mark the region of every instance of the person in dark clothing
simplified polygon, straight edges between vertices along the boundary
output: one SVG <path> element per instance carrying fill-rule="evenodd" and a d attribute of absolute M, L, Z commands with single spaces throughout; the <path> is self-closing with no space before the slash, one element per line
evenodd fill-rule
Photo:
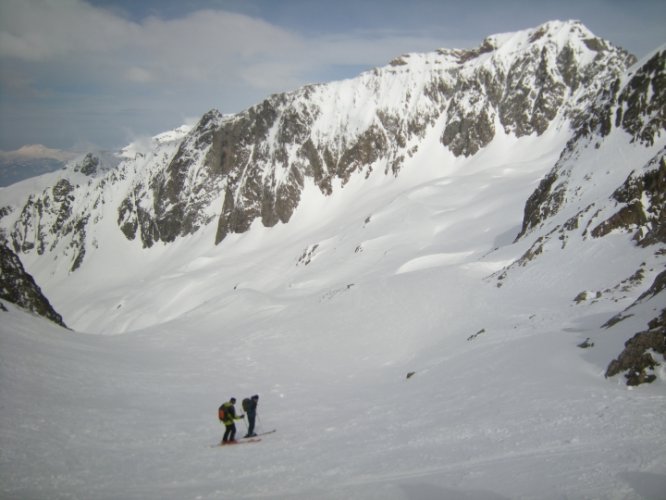
<path fill-rule="evenodd" d="M 236 427 L 234 421 L 237 420 L 242 419 L 245 415 L 236 416 L 235 406 L 236 400 L 233 396 L 229 401 L 224 403 L 222 406 L 224 410 L 224 417 L 223 422 L 225 426 L 225 432 L 222 440 L 222 444 L 233 443 L 235 442 Z"/>
<path fill-rule="evenodd" d="M 246 438 L 256 436 L 254 431 L 257 412 L 257 408 L 259 396 L 254 394 L 247 403 L 246 416 L 247 414 L 249 424 L 247 433 Z"/>

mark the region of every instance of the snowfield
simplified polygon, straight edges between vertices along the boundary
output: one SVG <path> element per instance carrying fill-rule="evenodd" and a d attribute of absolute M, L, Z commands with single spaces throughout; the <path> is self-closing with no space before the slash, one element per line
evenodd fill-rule
<path fill-rule="evenodd" d="M 475 157 L 456 159 L 440 146 L 438 134 L 428 137 L 397 178 L 385 176 L 380 165 L 368 180 L 359 174 L 328 198 L 309 185 L 290 223 L 267 229 L 257 223 L 244 235 L 233 234 L 214 247 L 215 224 L 190 237 L 142 251 L 111 227 L 81 269 L 63 278 L 35 260 L 25 263 L 72 332 L 26 314 L 7 304 L 0 325 L 0 497 L 4 499 L 411 499 L 659 499 L 666 492 L 666 375 L 661 364 L 656 382 L 629 390 L 622 376 L 604 379 L 605 368 L 625 343 L 663 308 L 663 294 L 636 307 L 632 316 L 609 330 L 600 326 L 635 301 L 664 267 L 654 248 L 637 248 L 622 231 L 599 239 L 569 238 L 564 249 L 550 249 L 525 266 L 514 266 L 500 284 L 496 274 L 524 254 L 537 236 L 513 242 L 521 227 L 525 200 L 557 160 L 570 132 L 552 129 L 539 139 L 499 136 Z M 241 398 L 260 394 L 258 432 L 278 429 L 255 445 L 215 448 L 223 433 L 215 411 L 229 397 Z M 596 152 L 603 155 L 620 146 L 624 157 L 645 154 L 618 137 Z M 646 277 L 641 286 L 617 289 L 643 263 Z M 574 302 L 578 292 L 608 289 L 599 299 Z M 576 347 L 588 337 L 595 345 L 588 350 Z M 603 192 L 602 175 L 594 184 Z"/>

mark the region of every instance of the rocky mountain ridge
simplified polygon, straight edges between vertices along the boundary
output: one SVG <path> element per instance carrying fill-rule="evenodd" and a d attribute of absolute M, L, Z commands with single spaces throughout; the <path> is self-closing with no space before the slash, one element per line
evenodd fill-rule
<path fill-rule="evenodd" d="M 665 275 L 663 257 L 666 253 L 666 146 L 664 142 L 666 127 L 666 48 L 661 48 L 636 65 L 622 77 L 618 77 L 594 104 L 591 118 L 577 129 L 552 170 L 546 175 L 526 202 L 522 227 L 516 239 L 533 241 L 521 258 L 496 275 L 499 286 L 516 268 L 527 266 L 545 253 L 565 249 L 570 240 L 598 239 L 621 233 L 627 234 L 635 245 L 651 251 L 654 268 L 642 262 L 635 272 L 612 290 L 598 291 L 593 295 L 598 301 L 605 295 L 618 302 L 618 293 L 643 285 L 649 267 L 653 281 L 635 302 L 607 322 L 605 328 L 623 328 L 618 323 L 633 315 L 636 305 L 654 300 L 648 329 L 637 333 L 626 342 L 624 351 L 608 365 L 606 377 L 625 371 L 628 385 L 634 385 L 655 380 L 654 370 L 659 364 L 649 352 L 657 353 L 666 359 L 666 331 L 664 324 L 663 290 Z M 625 142 L 627 150 L 640 151 L 643 161 L 627 164 L 618 142 Z M 594 158 L 601 166 L 597 171 L 582 166 Z M 582 292 L 577 299 L 588 300 L 588 292 Z M 606 140 L 613 134 L 622 138 L 613 141 Z M 611 160 L 612 164 L 606 165 L 600 162 Z"/>
<path fill-rule="evenodd" d="M 238 115 L 226 116 L 212 109 L 186 134 L 176 134 L 172 141 L 156 140 L 152 147 L 131 158 L 124 157 L 118 168 L 101 177 L 73 181 L 64 176 L 42 193 L 32 193 L 22 206 L 3 207 L 3 213 L 15 212 L 1 221 L 6 240 L 18 252 L 58 250 L 69 255 L 71 271 L 78 267 L 87 249 L 95 246 L 90 223 L 99 220 L 100 203 L 112 203 L 116 208 L 117 227 L 128 240 L 139 240 L 144 247 L 186 236 L 217 220 L 216 244 L 232 233 L 245 232 L 257 218 L 265 227 L 288 222 L 299 203 L 304 184 L 313 181 L 325 195 L 346 184 L 352 175 L 368 175 L 375 170 L 398 176 L 404 161 L 415 154 L 427 132 L 439 134 L 441 145 L 456 156 L 468 157 L 480 152 L 499 132 L 516 136 L 539 135 L 551 126 L 583 129 L 595 115 L 594 101 L 634 61 L 634 57 L 596 37 L 579 22 L 550 22 L 532 30 L 489 37 L 474 50 L 440 50 L 434 53 L 402 55 L 387 66 L 365 73 L 353 80 L 308 86 L 291 93 L 275 95 Z M 78 210 L 71 212 L 72 201 L 77 200 Z"/>
<path fill-rule="evenodd" d="M 0 299 L 14 304 L 26 310 L 43 317 L 61 326 L 66 327 L 61 315 L 56 312 L 31 275 L 27 273 L 17 255 L 4 245 L 0 245 Z M 0 309 L 6 310 L 4 305 L 0 301 Z"/>

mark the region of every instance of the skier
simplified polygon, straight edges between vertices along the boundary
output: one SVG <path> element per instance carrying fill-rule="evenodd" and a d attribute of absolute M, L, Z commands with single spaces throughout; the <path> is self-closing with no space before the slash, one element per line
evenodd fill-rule
<path fill-rule="evenodd" d="M 223 403 L 222 408 L 224 411 L 224 418 L 222 421 L 225 426 L 225 432 L 222 440 L 222 444 L 232 443 L 236 442 L 235 438 L 236 428 L 234 420 L 242 419 L 245 415 L 236 416 L 235 406 L 236 400 L 233 396 L 228 402 Z"/>
<path fill-rule="evenodd" d="M 245 438 L 257 436 L 255 435 L 254 430 L 257 412 L 257 408 L 259 396 L 254 394 L 250 399 L 244 400 L 244 410 L 247 416 L 249 424 L 247 435 L 244 436 Z"/>

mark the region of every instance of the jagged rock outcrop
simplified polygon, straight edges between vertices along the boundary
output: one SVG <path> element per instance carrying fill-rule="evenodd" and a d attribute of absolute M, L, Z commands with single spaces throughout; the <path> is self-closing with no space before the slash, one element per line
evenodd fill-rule
<path fill-rule="evenodd" d="M 501 287 L 514 269 L 531 264 L 547 252 L 565 248 L 570 238 L 582 240 L 602 240 L 614 234 L 627 233 L 638 248 L 656 247 L 651 256 L 657 264 L 666 242 L 665 216 L 666 184 L 666 148 L 663 141 L 666 136 L 665 106 L 666 98 L 666 51 L 658 50 L 650 56 L 613 81 L 608 88 L 599 93 L 586 114 L 576 115 L 572 121 L 575 131 L 555 166 L 541 181 L 525 204 L 522 228 L 516 239 L 531 241 L 529 249 L 511 265 L 495 275 Z M 666 343 L 664 324 L 665 310 L 649 324 L 649 330 L 637 333 L 626 342 L 624 351 L 607 367 L 607 378 L 624 372 L 629 386 L 654 381 L 654 369 L 659 363 L 650 352 L 664 354 Z M 644 262 L 634 274 L 616 286 L 595 293 L 581 292 L 574 301 L 579 304 L 585 303 L 591 294 L 596 300 L 617 300 L 633 289 L 641 286 L 648 269 Z M 666 279 L 666 272 L 661 272 L 633 305 L 613 317 L 602 327 L 611 328 L 633 315 L 632 308 L 641 302 L 651 300 L 663 290 Z"/>
<path fill-rule="evenodd" d="M 655 367 L 660 364 L 654 355 L 661 355 L 662 361 L 666 361 L 666 309 L 664 309 L 659 316 L 650 321 L 648 325 L 649 329 L 638 333 L 625 343 L 625 348 L 619 356 L 608 365 L 605 376 L 610 377 L 623 373 L 627 381 L 627 385 L 632 386 L 653 382 L 657 378 L 654 372 Z M 663 290 L 664 273 L 661 278 Z"/>
<path fill-rule="evenodd" d="M 93 176 L 97 174 L 100 166 L 100 161 L 98 157 L 93 155 L 94 154 L 88 152 L 81 162 L 75 165 L 74 170 L 88 176 Z"/>
<path fill-rule="evenodd" d="M 625 182 L 613 193 L 612 198 L 620 204 L 621 208 L 611 216 L 592 229 L 591 233 L 592 237 L 602 237 L 616 229 L 621 229 L 635 232 L 633 238 L 639 245 L 646 246 L 660 242 L 666 244 L 666 149 L 661 151 L 659 155 L 653 159 L 646 172 L 639 174 L 633 172 Z"/>
<path fill-rule="evenodd" d="M 647 146 L 652 146 L 658 136 L 666 132 L 666 50 L 657 52 L 633 72 L 624 82 L 619 76 L 609 88 L 604 90 L 589 108 L 589 113 L 576 115 L 573 121 L 576 132 L 556 165 L 544 178 L 526 203 L 522 227 L 517 239 L 522 237 L 558 212 L 571 192 L 578 189 L 576 185 L 570 186 L 569 179 L 571 172 L 570 165 L 581 147 L 586 147 L 590 142 L 604 138 L 615 128 L 623 130 L 635 141 Z M 637 237 L 644 243 L 656 240 L 663 231 L 663 223 L 664 151 L 662 148 L 640 172 L 634 172 L 622 187 L 613 194 L 613 198 L 624 205 L 614 216 L 593 231 L 593 236 L 601 236 L 616 227 L 643 226 L 654 223 L 660 227 L 647 229 L 649 237 Z M 641 193 L 645 193 L 650 201 L 650 207 L 640 205 Z"/>
<path fill-rule="evenodd" d="M 17 255 L 4 245 L 0 245 L 0 299 L 14 304 L 33 313 L 46 318 L 61 326 L 67 328 L 61 316 L 56 312 L 33 279 L 25 270 Z"/>
<path fill-rule="evenodd" d="M 59 172 L 52 184 L 39 191 L 29 193 L 22 204 L 17 206 L 6 205 L 0 209 L 0 243 L 5 243 L 17 254 L 35 252 L 39 255 L 52 254 L 57 255 L 68 262 L 68 271 L 75 271 L 82 263 L 88 249 L 98 245 L 97 241 L 88 237 L 91 226 L 101 221 L 107 194 L 103 188 L 108 183 L 113 183 L 119 159 L 107 153 L 101 153 L 97 155 L 88 154 L 81 158 L 70 162 L 66 169 Z"/>
<path fill-rule="evenodd" d="M 216 197 L 217 186 L 221 173 L 215 165 L 216 152 L 213 148 L 213 139 L 223 117 L 216 109 L 205 114 L 197 125 L 184 139 L 173 157 L 168 163 L 165 169 L 159 171 L 146 183 L 138 182 L 134 188 L 122 201 L 118 209 L 118 225 L 127 238 L 131 240 L 140 235 L 144 247 L 150 247 L 157 241 L 172 242 L 179 236 L 191 234 L 211 221 L 212 215 L 206 214 L 206 209 Z"/>
<path fill-rule="evenodd" d="M 70 237 L 67 245 L 66 254 L 71 256 L 71 271 L 76 270 L 82 263 L 86 250 L 85 244 L 86 232 L 89 216 L 84 213 L 73 213 L 73 206 L 75 202 L 74 187 L 67 179 L 60 179 L 54 186 L 45 190 L 39 195 L 31 195 L 19 214 L 18 221 L 14 226 L 10 234 L 10 241 L 15 252 L 27 252 L 34 249 L 40 256 L 54 248 L 61 239 Z"/>
<path fill-rule="evenodd" d="M 666 126 L 666 49 L 657 52 L 644 64 L 635 73 L 617 98 L 615 126 L 620 127 L 632 135 L 635 140 L 647 145 L 652 145 L 657 135 L 662 133 Z"/>

